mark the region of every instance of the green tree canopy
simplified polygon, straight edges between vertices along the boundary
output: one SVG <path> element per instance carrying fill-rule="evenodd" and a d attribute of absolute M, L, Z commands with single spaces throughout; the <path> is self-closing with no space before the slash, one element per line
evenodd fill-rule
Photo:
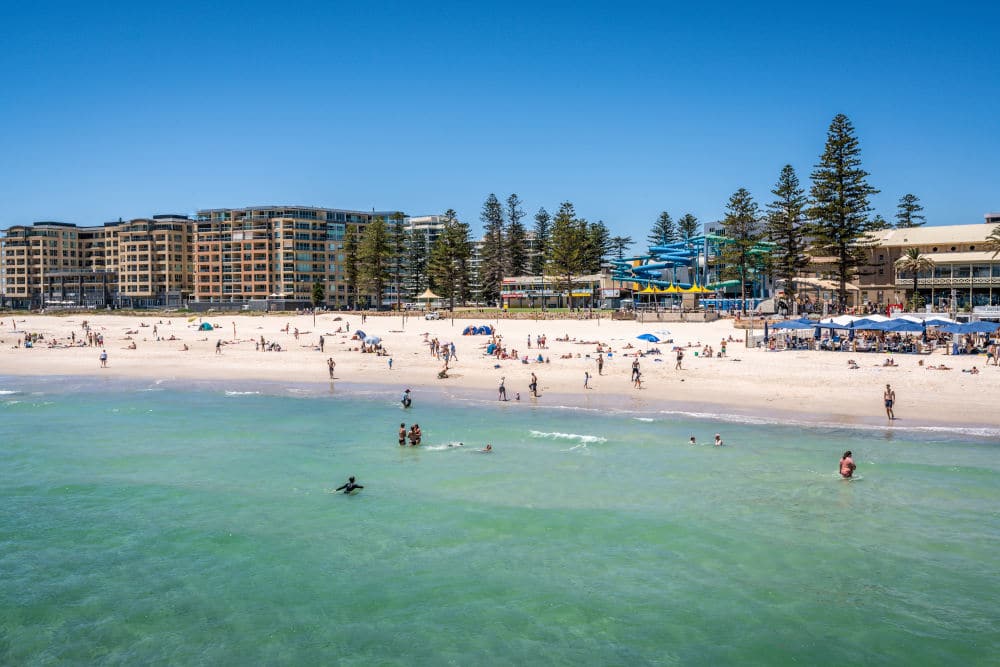
<path fill-rule="evenodd" d="M 664 245 L 677 240 L 678 238 L 677 230 L 671 217 L 667 211 L 662 211 L 655 221 L 647 238 L 650 246 Z"/>
<path fill-rule="evenodd" d="M 634 243 L 632 236 L 615 236 L 611 238 L 611 246 L 614 253 L 614 257 L 618 260 L 623 260 L 627 249 L 631 247 Z"/>
<path fill-rule="evenodd" d="M 480 218 L 484 225 L 484 244 L 482 250 L 482 258 L 479 278 L 482 296 L 485 301 L 495 303 L 499 298 L 508 258 L 505 243 L 504 211 L 502 205 L 495 195 L 491 193 L 484 203 Z"/>
<path fill-rule="evenodd" d="M 900 199 L 897 205 L 896 222 L 896 228 L 909 228 L 918 227 L 924 225 L 926 221 L 926 217 L 921 212 L 925 209 L 920 203 L 919 198 L 913 194 L 905 194 Z"/>
<path fill-rule="evenodd" d="M 440 295 L 450 300 L 450 309 L 454 312 L 456 300 L 465 301 L 469 296 L 470 275 L 469 264 L 472 249 L 467 225 L 458 221 L 455 212 L 450 209 L 445 214 L 447 220 L 431 251 L 428 265 L 434 288 Z"/>
<path fill-rule="evenodd" d="M 535 223 L 534 228 L 536 252 L 532 258 L 532 264 L 531 271 L 533 275 L 540 275 L 544 272 L 547 259 L 547 251 L 551 230 L 551 216 L 543 206 L 534 216 Z"/>
<path fill-rule="evenodd" d="M 506 201 L 506 207 L 507 225 L 506 234 L 508 254 L 507 273 L 513 276 L 523 276 L 529 267 L 528 263 L 526 230 L 522 221 L 525 215 L 517 194 L 511 194 Z"/>
<path fill-rule="evenodd" d="M 794 294 L 794 280 L 802 269 L 808 265 L 809 260 L 806 254 L 806 239 L 803 232 L 805 222 L 804 211 L 807 201 L 804 190 L 800 184 L 794 168 L 790 165 L 785 165 L 781 171 L 777 184 L 770 192 L 776 197 L 767 207 L 768 211 L 766 218 L 766 236 L 774 245 L 771 254 L 772 259 L 771 268 L 775 277 L 784 281 L 785 291 L 790 295 Z"/>
<path fill-rule="evenodd" d="M 868 245 L 863 239 L 869 228 L 869 197 L 880 192 L 867 183 L 868 172 L 862 170 L 859 143 L 854 134 L 854 127 L 845 115 L 838 113 L 829 126 L 825 149 L 813 172 L 811 193 L 813 204 L 808 210 L 810 223 L 808 231 L 813 240 L 812 250 L 815 255 L 833 257 L 838 286 L 839 308 L 843 311 L 847 301 L 847 284 L 866 262 Z"/>
<path fill-rule="evenodd" d="M 761 236 L 761 230 L 759 210 L 750 193 L 745 188 L 740 188 L 730 198 L 727 204 L 725 217 L 722 222 L 728 242 L 723 245 L 722 254 L 728 276 L 741 280 L 741 298 L 746 300 L 746 285 L 751 276 L 751 269 L 758 264 L 753 252 Z"/>
<path fill-rule="evenodd" d="M 546 271 L 558 279 L 560 287 L 568 293 L 568 304 L 571 309 L 573 305 L 572 289 L 574 277 L 582 275 L 586 269 L 588 238 L 586 224 L 577 218 L 574 206 L 571 202 L 563 202 L 553 220 Z"/>
<path fill-rule="evenodd" d="M 685 213 L 677 222 L 679 237 L 685 241 L 700 234 L 700 224 L 698 219 L 690 213 Z"/>
<path fill-rule="evenodd" d="M 360 266 L 360 273 L 361 283 L 367 292 L 374 297 L 374 304 L 377 309 L 381 309 L 385 285 L 389 279 L 392 254 L 392 249 L 386 223 L 383 219 L 375 217 L 367 225 L 358 250 L 358 262 Z"/>

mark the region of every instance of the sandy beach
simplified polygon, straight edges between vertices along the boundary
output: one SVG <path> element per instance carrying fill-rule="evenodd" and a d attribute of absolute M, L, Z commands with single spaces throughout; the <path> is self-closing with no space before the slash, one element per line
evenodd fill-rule
<path fill-rule="evenodd" d="M 640 409 L 680 409 L 718 413 L 730 412 L 772 418 L 789 413 L 805 421 L 888 424 L 881 399 L 885 383 L 891 383 L 897 396 L 895 425 L 996 426 L 996 417 L 978 397 L 995 394 L 1000 385 L 1000 369 L 985 366 L 984 356 L 895 355 L 897 367 L 881 366 L 887 355 L 812 351 L 771 351 L 745 348 L 742 332 L 729 319 L 708 323 L 642 323 L 630 321 L 571 319 L 556 320 L 468 319 L 429 321 L 418 315 L 362 316 L 352 313 L 309 315 L 211 315 L 200 317 L 180 314 L 114 315 L 76 313 L 64 316 L 7 313 L 0 320 L 0 375 L 63 375 L 184 380 L 330 382 L 327 359 L 335 360 L 335 383 L 349 391 L 351 384 L 379 385 L 393 391 L 431 389 L 496 396 L 499 381 L 504 376 L 508 398 L 543 404 L 557 396 L 560 404 L 587 406 L 623 404 Z M 469 324 L 494 326 L 507 350 L 529 358 L 529 363 L 485 355 L 488 335 L 461 335 Z M 445 362 L 431 355 L 429 340 L 454 344 L 457 360 L 451 360 L 446 380 L 437 377 Z M 360 342 L 353 336 L 358 329 L 380 338 L 389 356 L 359 352 Z M 108 357 L 108 368 L 100 368 L 100 348 L 70 344 L 86 338 L 85 320 L 93 333 L 102 334 Z M 706 344 L 719 351 L 721 341 L 729 339 L 726 358 L 707 358 L 700 353 Z M 631 380 L 632 362 L 639 358 L 643 387 L 635 388 Z M 26 333 L 42 334 L 44 339 L 28 350 L 21 343 Z M 647 331 L 672 342 L 647 343 L 635 337 Z M 539 399 L 529 397 L 530 373 L 537 374 Z M 605 346 L 603 373 L 597 374 L 598 342 Z M 684 348 L 683 370 L 676 370 L 675 344 Z M 939 371 L 917 365 L 921 358 L 926 365 L 944 363 L 953 370 Z M 275 342 L 282 351 L 259 351 L 262 336 L 268 348 Z M 538 350 L 536 337 L 546 336 L 547 347 Z M 846 360 L 856 359 L 861 368 L 850 371 Z M 215 326 L 212 331 L 198 329 L 204 321 Z M 977 375 L 964 372 L 975 365 L 983 372 Z M 645 354 L 649 348 L 659 349 L 660 354 Z"/>

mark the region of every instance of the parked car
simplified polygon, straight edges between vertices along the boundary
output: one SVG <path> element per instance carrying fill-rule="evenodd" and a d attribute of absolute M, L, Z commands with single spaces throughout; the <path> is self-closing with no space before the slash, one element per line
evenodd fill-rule
<path fill-rule="evenodd" d="M 425 314 L 425 320 L 438 320 L 442 318 L 439 313 L 435 311 L 432 311 Z"/>

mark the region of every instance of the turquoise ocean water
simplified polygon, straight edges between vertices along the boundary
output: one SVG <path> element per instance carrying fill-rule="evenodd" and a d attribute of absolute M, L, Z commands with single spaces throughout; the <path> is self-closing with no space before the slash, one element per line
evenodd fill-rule
<path fill-rule="evenodd" d="M 418 664 L 712 665 L 725 664 L 997 665 L 1000 636 L 1000 432 L 793 425 L 671 413 L 581 410 L 417 395 L 414 409 L 402 411 L 393 392 L 317 386 L 205 385 L 0 377 L 0 664 Z M 400 449 L 395 442 L 399 422 L 422 424 L 424 446 Z M 843 450 L 853 449 L 861 479 L 843 483 L 835 472 Z M 352 497 L 328 493 L 353 473 L 366 488 Z M 489 456 L 472 451 L 488 442 L 497 450 Z M 718 430 L 728 446 L 709 445 Z"/>

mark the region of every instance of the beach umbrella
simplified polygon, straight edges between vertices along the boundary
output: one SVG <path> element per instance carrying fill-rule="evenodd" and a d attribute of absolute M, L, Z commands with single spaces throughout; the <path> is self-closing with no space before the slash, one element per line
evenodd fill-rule
<path fill-rule="evenodd" d="M 940 326 L 948 324 L 955 324 L 956 322 L 948 318 L 937 316 L 936 316 L 923 320 L 923 323 L 928 326 Z"/>
<path fill-rule="evenodd" d="M 380 344 L 381 339 L 377 336 L 368 336 L 363 339 L 364 343 L 368 345 L 376 345 Z"/>
<path fill-rule="evenodd" d="M 769 325 L 767 321 L 765 319 L 764 326 L 764 341 L 766 344 L 769 340 Z"/>
<path fill-rule="evenodd" d="M 425 309 L 429 308 L 429 301 L 442 298 L 438 295 L 437 295 L 428 288 L 416 298 L 419 300 L 426 300 Z"/>
<path fill-rule="evenodd" d="M 789 320 L 777 323 L 772 328 L 776 330 L 808 330 L 813 329 L 814 324 L 811 320 L 804 318 L 793 320 Z"/>
<path fill-rule="evenodd" d="M 911 321 L 897 318 L 886 322 L 876 324 L 871 327 L 874 330 L 892 332 L 919 332 L 923 331 L 923 325 Z"/>
<path fill-rule="evenodd" d="M 854 341 L 855 337 L 855 326 L 854 322 L 851 322 L 848 331 L 849 331 L 848 338 L 849 341 Z"/>
<path fill-rule="evenodd" d="M 356 335 L 358 339 L 363 341 L 367 336 L 367 334 L 363 331 L 359 329 L 355 330 L 355 335 Z"/>
<path fill-rule="evenodd" d="M 660 339 L 652 333 L 645 333 L 637 336 L 637 339 L 642 340 L 653 343 L 660 342 Z"/>
<path fill-rule="evenodd" d="M 963 325 L 957 323 L 952 324 L 947 324 L 939 326 L 939 330 L 945 333 L 953 334 L 957 334 L 964 333 L 963 329 Z"/>
<path fill-rule="evenodd" d="M 990 334 L 995 333 L 1000 326 L 1000 323 L 985 321 L 979 321 L 961 325 L 962 333 L 983 333 Z"/>

